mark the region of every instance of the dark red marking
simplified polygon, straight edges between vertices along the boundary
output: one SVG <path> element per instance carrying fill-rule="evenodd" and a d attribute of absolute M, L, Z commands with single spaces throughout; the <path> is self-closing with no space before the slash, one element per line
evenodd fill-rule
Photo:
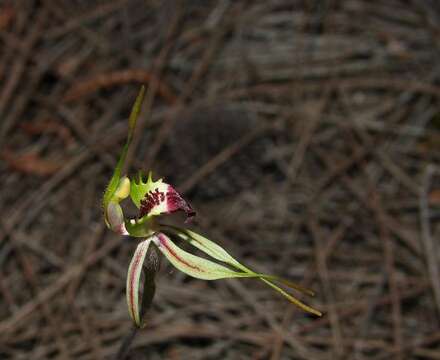
<path fill-rule="evenodd" d="M 140 215 L 138 216 L 142 217 L 150 212 L 153 208 L 154 207 L 165 201 L 165 196 L 164 192 L 159 191 L 158 187 L 153 191 L 149 191 L 141 201 L 140 211 Z"/>
<path fill-rule="evenodd" d="M 166 195 L 167 203 L 167 208 L 171 210 L 169 211 L 171 212 L 179 210 L 183 210 L 186 213 L 187 217 L 187 221 L 191 220 L 196 214 L 194 210 L 192 208 L 181 196 L 175 189 L 170 186 L 169 185 L 168 190 Z"/>
<path fill-rule="evenodd" d="M 185 212 L 187 216 L 187 221 L 188 221 L 195 216 L 195 211 L 191 207 L 181 196 L 174 188 L 168 185 L 166 194 L 157 188 L 153 191 L 149 191 L 141 201 L 139 217 L 142 217 L 149 214 L 155 206 L 157 206 L 166 201 L 166 212 L 169 213 L 181 210 Z"/>
<path fill-rule="evenodd" d="M 158 237 L 161 245 L 165 247 L 170 253 L 173 256 L 179 261 L 189 267 L 196 270 L 203 272 L 205 271 L 196 266 L 184 260 L 179 256 L 178 256 L 172 248 L 171 249 L 167 243 L 167 238 L 162 234 L 157 234 Z"/>

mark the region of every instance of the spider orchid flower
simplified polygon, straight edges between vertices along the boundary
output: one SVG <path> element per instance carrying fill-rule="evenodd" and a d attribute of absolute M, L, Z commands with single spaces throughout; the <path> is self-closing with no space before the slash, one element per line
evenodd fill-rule
<path fill-rule="evenodd" d="M 288 287 L 313 296 L 313 292 L 287 280 L 276 276 L 255 272 L 238 261 L 219 245 L 189 229 L 160 224 L 156 218 L 160 215 L 181 211 L 185 212 L 187 217 L 186 222 L 192 219 L 195 215 L 194 210 L 172 186 L 166 183 L 161 179 L 154 181 L 151 172 L 147 177 L 141 172 L 131 180 L 126 176 L 122 175 L 122 170 L 133 135 L 145 92 L 143 86 L 133 106 L 128 123 L 129 127 L 127 139 L 118 162 L 103 197 L 103 209 L 105 221 L 108 228 L 121 235 L 142 238 L 135 251 L 128 269 L 126 289 L 127 302 L 130 315 L 136 325 L 141 328 L 144 324 L 143 309 L 146 297 L 150 303 L 154 294 L 154 275 L 158 268 L 157 264 L 151 267 L 151 252 L 162 253 L 175 268 L 192 277 L 205 280 L 214 280 L 228 278 L 255 278 L 259 279 L 277 291 L 294 304 L 305 311 L 318 316 L 323 315 L 319 311 L 303 303 L 278 285 Z M 120 203 L 129 197 L 139 211 L 138 217 L 134 219 L 125 218 Z M 175 244 L 176 240 L 188 243 L 207 255 L 212 260 L 191 254 Z M 150 282 L 148 286 L 144 283 L 143 295 L 141 289 L 141 277 L 142 271 Z"/>

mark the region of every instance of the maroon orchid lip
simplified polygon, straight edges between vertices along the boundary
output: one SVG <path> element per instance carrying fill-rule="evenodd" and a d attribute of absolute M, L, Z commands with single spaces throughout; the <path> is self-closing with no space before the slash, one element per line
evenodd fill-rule
<path fill-rule="evenodd" d="M 182 196 L 171 186 L 165 183 L 161 183 L 153 190 L 148 191 L 140 202 L 140 206 L 139 217 L 141 218 L 144 216 L 152 214 L 171 213 L 178 211 L 184 211 L 187 216 L 186 222 L 190 221 L 196 214 L 188 202 L 184 200 Z"/>

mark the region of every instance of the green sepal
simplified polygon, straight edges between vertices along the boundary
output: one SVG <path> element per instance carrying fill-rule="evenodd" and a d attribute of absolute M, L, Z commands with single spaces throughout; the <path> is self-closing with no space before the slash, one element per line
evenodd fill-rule
<path fill-rule="evenodd" d="M 119 159 L 115 168 L 112 176 L 107 186 L 103 196 L 103 208 L 105 212 L 108 205 L 111 201 L 115 201 L 115 195 L 122 180 L 121 177 L 122 170 L 124 166 L 128 150 L 131 143 L 136 125 L 137 120 L 140 112 L 142 103 L 145 95 L 145 88 L 146 87 L 142 86 L 136 99 L 131 111 L 128 122 L 129 128 L 126 142 L 121 152 Z"/>

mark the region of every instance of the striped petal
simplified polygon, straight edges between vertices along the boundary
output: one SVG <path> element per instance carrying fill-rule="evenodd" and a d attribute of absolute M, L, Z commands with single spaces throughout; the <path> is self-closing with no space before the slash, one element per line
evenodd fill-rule
<path fill-rule="evenodd" d="M 243 271 L 244 266 L 232 257 L 227 251 L 217 244 L 203 236 L 192 231 L 187 229 L 183 229 L 173 226 L 167 225 L 163 227 L 170 229 L 178 236 L 189 243 L 213 258 L 231 265 Z"/>
<path fill-rule="evenodd" d="M 274 289 L 285 297 L 291 302 L 303 310 L 318 316 L 322 316 L 322 313 L 305 304 L 279 287 L 273 282 L 277 282 L 308 295 L 313 296 L 314 292 L 300 285 L 280 277 L 272 275 L 257 273 L 242 264 L 233 258 L 227 251 L 217 244 L 203 236 L 196 233 L 190 230 L 168 225 L 162 225 L 162 229 L 171 231 L 176 235 L 210 256 L 220 261 L 225 262 L 241 272 L 246 273 L 251 277 L 257 277 L 262 281 Z"/>
<path fill-rule="evenodd" d="M 213 280 L 225 278 L 250 277 L 255 277 L 258 275 L 244 272 L 237 272 L 214 262 L 191 254 L 181 249 L 172 242 L 166 235 L 160 233 L 153 237 L 153 242 L 171 263 L 179 270 L 192 277 L 205 280 Z"/>
<path fill-rule="evenodd" d="M 140 279 L 144 260 L 151 242 L 151 238 L 140 243 L 137 247 L 134 254 L 129 266 L 127 278 L 126 293 L 128 307 L 130 315 L 133 320 L 137 326 L 141 327 L 141 320 L 139 298 Z"/>

